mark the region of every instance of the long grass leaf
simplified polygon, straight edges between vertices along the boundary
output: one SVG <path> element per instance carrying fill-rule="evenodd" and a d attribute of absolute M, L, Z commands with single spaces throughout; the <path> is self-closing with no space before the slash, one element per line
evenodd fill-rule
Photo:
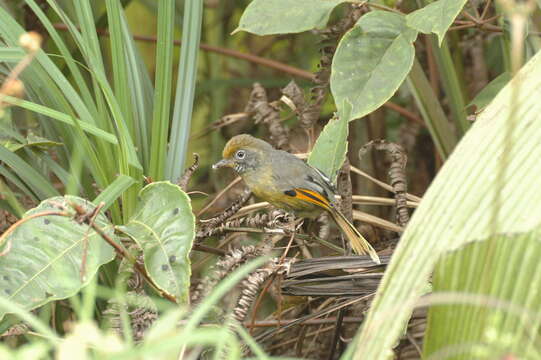
<path fill-rule="evenodd" d="M 1 99 L 5 102 L 49 117 L 60 122 L 74 126 L 77 120 L 82 130 L 98 137 L 112 144 L 118 144 L 117 138 L 113 135 L 85 122 L 78 120 L 66 114 L 36 103 L 7 96 L 6 96 Z"/>
<path fill-rule="evenodd" d="M 152 100 L 154 96 L 154 89 L 148 71 L 141 55 L 134 41 L 133 36 L 129 30 L 125 16 L 122 12 L 121 17 L 122 35 L 125 52 L 125 59 L 128 70 L 128 76 L 129 90 L 131 94 L 133 116 L 132 120 L 135 131 L 135 141 L 139 150 L 144 169 L 148 169 L 150 160 L 149 139 L 149 133 L 148 128 L 150 119 L 152 119 L 153 105 Z"/>
<path fill-rule="evenodd" d="M 458 139 L 445 114 L 437 97 L 429 83 L 423 70 L 417 59 L 415 60 L 411 71 L 407 78 L 407 82 L 415 98 L 417 105 L 421 112 L 423 118 L 438 152 L 443 160 L 448 157 L 456 145 Z"/>
<path fill-rule="evenodd" d="M 116 199 L 120 197 L 124 191 L 125 191 L 136 182 L 134 178 L 124 175 L 120 175 L 105 189 L 93 200 L 93 203 L 97 205 L 103 201 L 106 205 L 101 209 L 104 211 L 108 209 Z"/>
<path fill-rule="evenodd" d="M 195 83 L 197 75 L 197 62 L 203 10 L 203 0 L 184 1 L 184 17 L 181 50 L 174 109 L 172 123 L 171 137 L 169 146 L 166 173 L 167 178 L 174 182 L 181 176 L 182 171 L 186 157 L 191 121 L 195 90 Z"/>
<path fill-rule="evenodd" d="M 6 164 L 21 178 L 28 184 L 34 193 L 42 200 L 51 197 L 59 195 L 58 191 L 54 188 L 49 180 L 30 166 L 20 157 L 3 146 L 0 146 L 0 160 Z"/>
<path fill-rule="evenodd" d="M 72 56 L 66 44 L 58 33 L 58 32 L 54 27 L 52 23 L 39 5 L 38 6 L 34 0 L 26 0 L 26 2 L 41 22 L 54 42 L 59 51 L 76 83 L 80 93 L 85 102 L 90 108 L 95 115 L 96 111 L 92 96 L 81 71 L 78 65 Z"/>
<path fill-rule="evenodd" d="M 154 100 L 154 108 L 152 120 L 151 152 L 150 169 L 149 173 L 152 178 L 156 180 L 162 180 L 165 174 L 165 170 L 167 149 L 167 143 L 171 102 L 172 74 L 173 48 L 173 43 L 175 4 L 174 0 L 168 0 L 159 2 L 158 15 L 158 37 L 156 53 L 156 74 Z"/>
<path fill-rule="evenodd" d="M 25 52 L 20 48 L 14 47 L 0 47 L 0 62 L 14 62 L 14 63 L 18 62 L 25 56 Z"/>

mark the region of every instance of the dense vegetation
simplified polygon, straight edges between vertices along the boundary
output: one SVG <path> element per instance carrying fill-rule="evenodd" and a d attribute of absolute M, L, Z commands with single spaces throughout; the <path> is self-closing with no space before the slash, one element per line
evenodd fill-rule
<path fill-rule="evenodd" d="M 537 0 L 358 0 L 151 1 L 147 0 L 0 0 L 0 359 L 79 358 L 257 358 L 286 357 L 327 359 L 442 358 L 465 359 L 538 359 L 541 295 L 537 290 L 540 277 L 541 155 L 541 2 Z M 327 216 L 302 221 L 253 197 L 233 172 L 211 170 L 228 138 L 239 133 L 251 133 L 300 156 L 335 180 L 341 209 L 379 252 L 381 265 L 354 254 Z"/>

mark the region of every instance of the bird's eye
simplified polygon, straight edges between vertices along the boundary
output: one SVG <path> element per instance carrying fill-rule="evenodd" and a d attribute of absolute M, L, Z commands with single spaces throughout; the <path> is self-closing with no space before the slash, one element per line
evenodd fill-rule
<path fill-rule="evenodd" d="M 235 157 L 240 160 L 244 159 L 246 155 L 246 152 L 243 150 L 239 150 L 235 153 Z"/>

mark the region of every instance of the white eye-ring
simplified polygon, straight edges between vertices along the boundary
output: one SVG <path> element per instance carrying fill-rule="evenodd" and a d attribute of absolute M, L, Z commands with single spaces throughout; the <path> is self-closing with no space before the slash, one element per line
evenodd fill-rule
<path fill-rule="evenodd" d="M 235 154 L 235 158 L 236 158 L 240 160 L 244 159 L 246 155 L 246 152 L 243 150 L 238 150 Z"/>

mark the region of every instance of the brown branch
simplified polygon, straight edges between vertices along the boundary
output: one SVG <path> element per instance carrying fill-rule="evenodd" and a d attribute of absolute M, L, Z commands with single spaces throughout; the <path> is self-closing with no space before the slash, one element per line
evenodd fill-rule
<path fill-rule="evenodd" d="M 219 256 L 223 256 L 227 254 L 228 253 L 224 250 L 212 247 L 207 246 L 200 244 L 194 244 L 192 248 L 192 250 L 214 254 Z"/>
<path fill-rule="evenodd" d="M 245 322 L 244 326 L 248 328 L 273 327 L 277 327 L 289 324 L 298 321 L 298 319 L 282 319 L 280 320 L 264 320 L 253 322 Z M 315 325 L 332 324 L 336 321 L 336 317 L 328 317 L 330 318 L 318 319 L 312 319 L 300 322 L 299 324 L 306 325 Z M 361 323 L 364 319 L 360 317 L 344 317 L 343 323 Z"/>
<path fill-rule="evenodd" d="M 188 184 L 193 174 L 197 169 L 199 165 L 199 155 L 196 153 L 193 154 L 194 158 L 194 161 L 192 165 L 185 170 L 178 183 L 178 186 L 184 191 L 188 190 L 187 189 Z"/>
<path fill-rule="evenodd" d="M 408 119 L 416 123 L 420 124 L 424 126 L 424 122 L 421 117 L 407 109 L 395 103 L 389 101 L 385 103 L 384 102 L 383 106 L 398 113 Z"/>
<path fill-rule="evenodd" d="M 88 245 L 88 235 L 90 228 L 90 226 L 85 232 L 83 240 L 83 246 L 81 263 L 80 268 L 80 277 L 82 282 L 86 281 L 85 280 L 86 265 L 87 261 Z M 90 224 L 94 224 L 96 218 L 99 213 L 105 204 L 106 203 L 102 202 L 101 203 L 97 205 L 90 216 Z"/>
<path fill-rule="evenodd" d="M 191 303 L 196 304 L 206 296 L 214 288 L 216 284 L 237 268 L 246 262 L 261 255 L 261 251 L 254 246 L 244 246 L 239 249 L 235 249 L 227 253 L 225 257 L 219 260 L 215 265 L 213 271 L 210 275 L 203 278 L 202 282 L 198 284 L 195 290 L 191 292 Z"/>
<path fill-rule="evenodd" d="M 392 186 L 373 177 L 361 170 L 353 166 L 351 166 L 351 171 L 373 182 L 384 189 L 392 192 L 393 190 Z M 408 200 L 416 202 L 421 202 L 421 198 L 417 196 L 412 194 L 406 193 L 406 196 Z"/>
<path fill-rule="evenodd" d="M 250 274 L 241 284 L 242 288 L 241 294 L 233 311 L 233 319 L 240 323 L 245 319 L 248 313 L 249 309 L 256 299 L 260 288 L 280 269 L 279 263 L 275 260 L 270 260 L 267 264 Z M 265 289 L 269 287 L 271 282 L 270 281 L 265 288 Z"/>
<path fill-rule="evenodd" d="M 220 54 L 244 60 L 277 70 L 281 72 L 306 79 L 312 80 L 314 76 L 311 72 L 306 71 L 280 62 L 250 54 L 243 53 L 239 51 L 210 45 L 202 43 L 198 46 L 203 50 Z M 133 39 L 138 41 L 155 43 L 157 42 L 157 38 L 153 36 L 141 35 L 133 35 Z M 64 24 L 60 23 L 53 24 L 56 30 L 67 31 L 68 27 Z M 96 29 L 96 31 L 99 35 L 106 36 L 110 35 L 108 31 L 104 29 Z M 174 40 L 174 45 L 178 46 L 182 45 L 180 40 Z"/>
<path fill-rule="evenodd" d="M 202 225 L 200 230 L 197 232 L 197 237 L 206 237 L 211 236 L 215 228 L 219 227 L 221 225 L 228 219 L 239 211 L 246 202 L 247 202 L 251 195 L 250 191 L 246 190 L 231 206 L 219 215 L 213 218 L 206 220 L 201 221 Z"/>
<path fill-rule="evenodd" d="M 252 114 L 255 121 L 255 124 L 262 123 L 266 125 L 269 131 L 271 140 L 277 149 L 286 149 L 286 146 L 289 146 L 289 131 L 282 123 L 280 117 L 280 109 L 277 102 L 269 102 L 265 88 L 257 82 L 253 84 L 253 89 L 244 111 Z"/>
<path fill-rule="evenodd" d="M 481 15 L 481 19 L 484 19 L 488 13 L 488 11 L 490 7 L 491 3 L 491 0 L 487 0 L 484 8 Z"/>
<path fill-rule="evenodd" d="M 387 152 L 390 154 L 392 162 L 388 172 L 389 179 L 395 195 L 397 216 L 397 223 L 404 228 L 409 220 L 409 213 L 407 207 L 407 180 L 405 170 L 406 169 L 407 157 L 404 150 L 400 145 L 383 140 L 374 140 L 364 145 L 359 151 L 359 159 L 369 150 L 373 148 L 377 150 L 382 150 Z"/>
<path fill-rule="evenodd" d="M 199 217 L 207 211 L 228 191 L 242 180 L 240 177 L 236 177 L 234 180 L 223 189 L 206 205 L 195 215 Z"/>

